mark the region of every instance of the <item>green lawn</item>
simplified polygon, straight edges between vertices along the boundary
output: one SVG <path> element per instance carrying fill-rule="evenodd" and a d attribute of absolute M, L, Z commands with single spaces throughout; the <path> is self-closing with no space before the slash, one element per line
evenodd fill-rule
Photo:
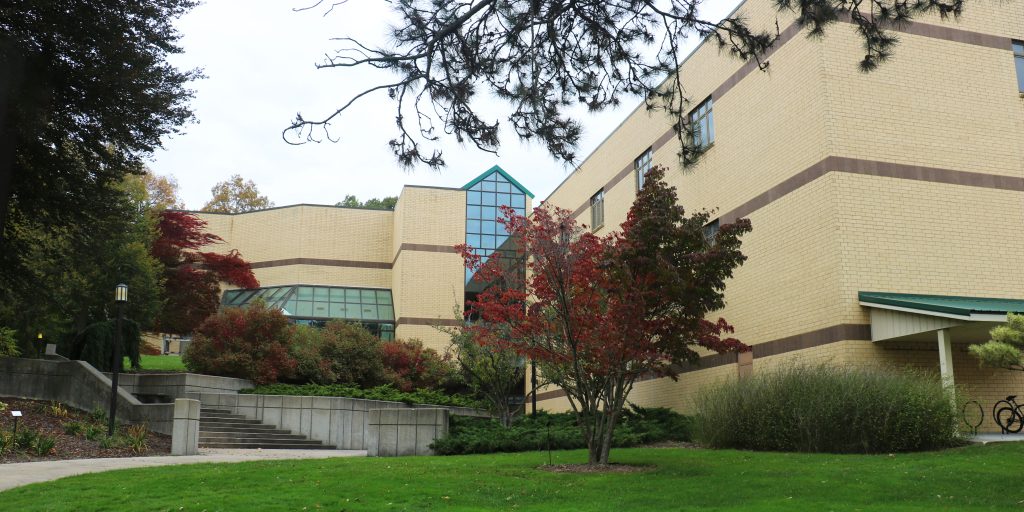
<path fill-rule="evenodd" d="M 179 355 L 140 355 L 140 365 L 143 370 L 161 370 L 173 372 L 183 372 L 187 371 Z M 130 362 L 125 358 L 124 368 L 130 368 Z"/>
<path fill-rule="evenodd" d="M 536 468 L 547 461 L 547 453 L 404 458 L 360 458 L 165 467 L 78 476 L 55 482 L 19 488 L 0 494 L 3 510 L 210 510 L 508 510 L 790 510 L 941 511 L 1021 509 L 1024 498 L 1020 471 L 1024 464 L 1024 442 L 926 453 L 871 456 L 847 456 L 670 449 L 616 449 L 611 455 L 615 462 L 656 465 L 651 472 L 627 474 L 552 474 Z M 585 461 L 583 451 L 554 452 L 555 464 Z"/>

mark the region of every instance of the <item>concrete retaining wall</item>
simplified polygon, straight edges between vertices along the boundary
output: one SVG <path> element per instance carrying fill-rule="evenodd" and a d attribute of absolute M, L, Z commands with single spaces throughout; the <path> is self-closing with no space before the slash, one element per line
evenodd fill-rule
<path fill-rule="evenodd" d="M 420 409 L 373 409 L 368 412 L 366 455 L 384 457 L 418 455 L 433 455 L 430 446 L 434 440 L 447 434 L 449 426 L 449 411 L 445 409 L 424 408 Z"/>
<path fill-rule="evenodd" d="M 98 408 L 105 410 L 109 408 L 111 382 L 106 376 L 84 361 L 59 361 L 21 358 L 0 358 L 0 395 L 28 399 L 57 401 L 80 410 L 91 411 Z M 119 384 L 118 395 L 118 422 L 130 424 L 147 423 L 151 430 L 168 435 L 172 434 L 173 404 L 145 404 L 140 402 Z"/>
<path fill-rule="evenodd" d="M 155 374 L 139 373 L 141 374 L 121 374 L 119 378 L 119 387 L 123 386 L 129 393 L 147 395 L 162 395 L 172 399 L 185 398 L 190 394 L 199 393 L 236 393 L 240 390 L 253 388 L 254 384 L 250 380 L 188 373 L 177 373 Z"/>
<path fill-rule="evenodd" d="M 445 409 L 450 415 L 479 416 L 489 416 L 486 412 L 471 408 L 457 407 L 442 407 L 430 405 L 410 405 L 399 402 L 379 401 L 337 397 L 314 397 L 242 394 L 192 393 L 187 397 L 199 400 L 203 407 L 228 410 L 279 428 L 291 431 L 342 449 L 367 450 L 369 410 L 386 409 L 412 410 L 417 409 Z M 447 430 L 436 435 L 443 435 Z"/>

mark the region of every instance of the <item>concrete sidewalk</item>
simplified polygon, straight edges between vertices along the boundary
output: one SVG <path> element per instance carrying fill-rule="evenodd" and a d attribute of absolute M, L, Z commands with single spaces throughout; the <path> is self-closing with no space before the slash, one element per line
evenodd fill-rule
<path fill-rule="evenodd" d="M 33 483 L 44 482 L 81 474 L 123 469 L 201 463 L 227 463 L 266 460 L 311 459 L 366 456 L 366 450 L 282 450 L 200 449 L 200 455 L 190 456 L 167 456 L 83 459 L 0 464 L 0 491 Z"/>

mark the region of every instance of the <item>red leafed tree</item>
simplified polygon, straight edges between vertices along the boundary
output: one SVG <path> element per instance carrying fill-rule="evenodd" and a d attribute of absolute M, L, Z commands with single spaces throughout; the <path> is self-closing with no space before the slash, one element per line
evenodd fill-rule
<path fill-rule="evenodd" d="M 676 377 L 685 366 L 699 361 L 699 348 L 723 353 L 749 350 L 744 344 L 728 336 L 734 329 L 723 319 L 710 320 L 705 317 L 724 306 L 725 281 L 745 259 L 740 250 L 740 236 L 751 229 L 746 219 L 722 225 L 714 235 L 705 232 L 711 214 L 702 210 L 687 217 L 674 191 L 663 182 L 665 168 L 652 168 L 620 231 L 600 238 L 575 222 L 570 211 L 540 205 L 529 218 L 515 216 L 512 209 L 503 209 L 513 248 L 482 258 L 466 246 L 458 246 L 467 265 L 488 287 L 469 303 L 470 312 L 481 319 L 468 327 L 479 343 L 515 350 L 535 361 L 546 381 L 563 388 L 577 417 L 589 450 L 590 464 L 607 464 L 614 428 L 634 383 L 643 376 Z"/>
<path fill-rule="evenodd" d="M 218 309 L 221 281 L 243 288 L 255 288 L 259 286 L 250 266 L 236 250 L 223 254 L 200 251 L 203 247 L 224 242 L 221 238 L 206 231 L 207 223 L 192 213 L 177 211 L 165 211 L 160 214 L 158 226 L 159 234 L 152 247 L 152 255 L 165 266 L 165 302 L 156 323 L 157 331 L 183 335 L 191 332 Z"/>

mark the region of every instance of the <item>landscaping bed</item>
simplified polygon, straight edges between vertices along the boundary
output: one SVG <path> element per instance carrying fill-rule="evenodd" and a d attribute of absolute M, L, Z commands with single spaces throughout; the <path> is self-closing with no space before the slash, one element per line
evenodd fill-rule
<path fill-rule="evenodd" d="M 482 408 L 484 404 L 471 396 L 446 393 L 438 390 L 424 389 L 418 389 L 411 391 L 401 391 L 389 385 L 380 386 L 364 389 L 359 387 L 340 384 L 327 385 L 309 384 L 302 385 L 288 384 L 271 384 L 238 391 L 243 394 L 338 397 L 400 402 L 408 404 L 422 404 L 455 407 Z"/>
<path fill-rule="evenodd" d="M 51 402 L 0 397 L 0 401 L 7 406 L 0 414 L 0 463 L 28 462 L 32 461 L 164 455 L 170 454 L 171 440 L 168 436 L 122 425 L 118 425 L 118 434 L 112 439 L 107 439 L 107 426 L 105 412 L 86 413 Z M 4 442 L 13 433 L 14 419 L 10 413 L 13 409 L 24 413 L 18 420 L 18 429 L 21 446 Z"/>

